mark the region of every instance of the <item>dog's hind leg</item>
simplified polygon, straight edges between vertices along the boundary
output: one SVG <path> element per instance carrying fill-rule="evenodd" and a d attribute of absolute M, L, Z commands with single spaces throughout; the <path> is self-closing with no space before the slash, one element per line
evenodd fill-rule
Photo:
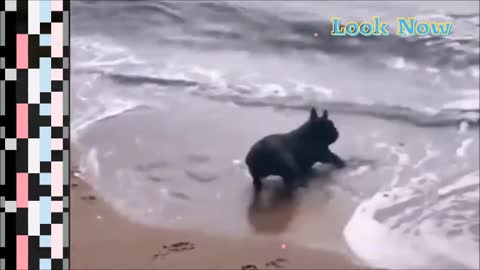
<path fill-rule="evenodd" d="M 262 182 L 260 177 L 256 176 L 252 176 L 253 178 L 253 183 L 255 191 L 257 192 L 261 191 L 262 187 Z"/>
<path fill-rule="evenodd" d="M 258 168 L 252 165 L 256 164 L 252 162 L 247 159 L 247 164 L 248 170 L 253 180 L 253 183 L 255 191 L 258 192 L 262 189 L 262 183 Z"/>

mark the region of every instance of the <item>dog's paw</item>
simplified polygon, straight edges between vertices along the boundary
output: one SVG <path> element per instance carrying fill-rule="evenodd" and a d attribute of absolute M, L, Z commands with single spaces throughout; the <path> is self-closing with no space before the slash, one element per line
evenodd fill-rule
<path fill-rule="evenodd" d="M 163 245 L 162 249 L 157 253 L 153 255 L 152 259 L 155 260 L 159 258 L 163 258 L 171 254 L 172 253 L 176 253 L 181 252 L 190 251 L 195 249 L 195 245 L 191 242 L 181 241 L 182 242 L 178 242 L 168 245 Z"/>
<path fill-rule="evenodd" d="M 344 161 L 340 161 L 335 164 L 335 165 L 337 169 L 342 169 L 347 168 L 347 163 Z"/>

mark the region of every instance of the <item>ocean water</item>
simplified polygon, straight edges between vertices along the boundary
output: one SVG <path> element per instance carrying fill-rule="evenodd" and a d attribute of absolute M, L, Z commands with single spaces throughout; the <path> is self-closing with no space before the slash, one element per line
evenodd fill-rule
<path fill-rule="evenodd" d="M 83 148 L 82 167 L 92 173 L 93 186 L 116 207 L 133 218 L 154 226 L 181 226 L 182 223 L 230 233 L 256 230 L 258 234 L 269 232 L 302 244 L 350 251 L 364 262 L 373 266 L 392 268 L 479 268 L 479 2 L 347 2 L 282 1 L 169 2 L 153 1 L 72 1 L 72 140 Z M 333 148 L 352 162 L 352 167 L 342 172 L 334 172 L 329 182 L 316 181 L 294 204 L 268 212 L 254 212 L 247 202 L 251 186 L 243 165 L 244 152 L 260 136 L 294 127 L 302 121 L 311 106 L 330 111 L 340 130 L 341 139 Z M 393 24 L 396 16 L 415 17 L 420 20 L 449 21 L 453 23 L 453 35 L 444 37 L 376 37 L 334 38 L 330 36 L 329 17 L 339 16 L 346 20 L 364 20 L 376 15 Z M 278 233 L 270 228 L 269 220 L 276 220 Z M 288 215 L 288 224 L 279 227 Z"/>

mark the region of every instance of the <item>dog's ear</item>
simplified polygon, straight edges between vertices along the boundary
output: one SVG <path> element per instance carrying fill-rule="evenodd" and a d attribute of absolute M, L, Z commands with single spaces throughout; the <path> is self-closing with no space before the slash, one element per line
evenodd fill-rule
<path fill-rule="evenodd" d="M 316 110 L 313 106 L 310 111 L 310 120 L 314 120 L 318 118 L 318 115 Z"/>
<path fill-rule="evenodd" d="M 328 118 L 328 112 L 329 111 L 325 110 L 324 109 L 323 114 L 321 118 L 325 120 L 329 119 Z"/>

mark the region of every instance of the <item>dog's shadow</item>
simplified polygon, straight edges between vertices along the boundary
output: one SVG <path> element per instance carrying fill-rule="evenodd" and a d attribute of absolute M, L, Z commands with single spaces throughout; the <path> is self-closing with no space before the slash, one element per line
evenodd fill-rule
<path fill-rule="evenodd" d="M 248 218 L 249 222 L 256 233 L 267 234 L 279 234 L 285 232 L 292 221 L 298 213 L 302 194 L 299 190 L 293 193 L 287 192 L 283 185 L 283 181 L 265 181 L 264 188 L 261 192 L 252 191 L 251 200 L 248 210 Z M 333 176 L 335 169 L 330 166 L 314 166 L 305 176 L 308 184 L 306 189 L 312 188 L 322 191 L 322 201 L 327 201 L 331 198 L 331 194 L 326 187 L 334 178 Z"/>
<path fill-rule="evenodd" d="M 302 192 L 294 192 L 293 194 L 286 192 L 283 186 L 283 181 L 270 181 L 268 180 L 264 182 L 264 189 L 260 192 L 254 192 L 252 189 L 251 201 L 248 210 L 248 219 L 253 228 L 256 233 L 269 234 L 279 234 L 287 230 L 289 225 L 298 213 L 302 194 Z M 339 170 L 331 165 L 325 164 L 317 164 L 308 171 L 304 176 L 307 184 L 306 189 L 309 190 L 321 191 L 321 205 L 330 200 L 333 195 L 328 186 L 334 182 L 337 174 L 354 169 L 362 165 L 371 165 L 375 163 L 370 160 L 364 160 L 356 158 L 350 158 L 346 169 Z"/>
<path fill-rule="evenodd" d="M 279 180 L 276 186 L 272 184 L 263 186 L 266 187 L 260 192 L 252 191 L 251 200 L 248 210 L 248 219 L 255 233 L 268 234 L 278 234 L 284 232 L 288 227 L 288 226 L 295 216 L 299 206 L 299 199 L 297 194 L 288 194 L 283 188 Z"/>

